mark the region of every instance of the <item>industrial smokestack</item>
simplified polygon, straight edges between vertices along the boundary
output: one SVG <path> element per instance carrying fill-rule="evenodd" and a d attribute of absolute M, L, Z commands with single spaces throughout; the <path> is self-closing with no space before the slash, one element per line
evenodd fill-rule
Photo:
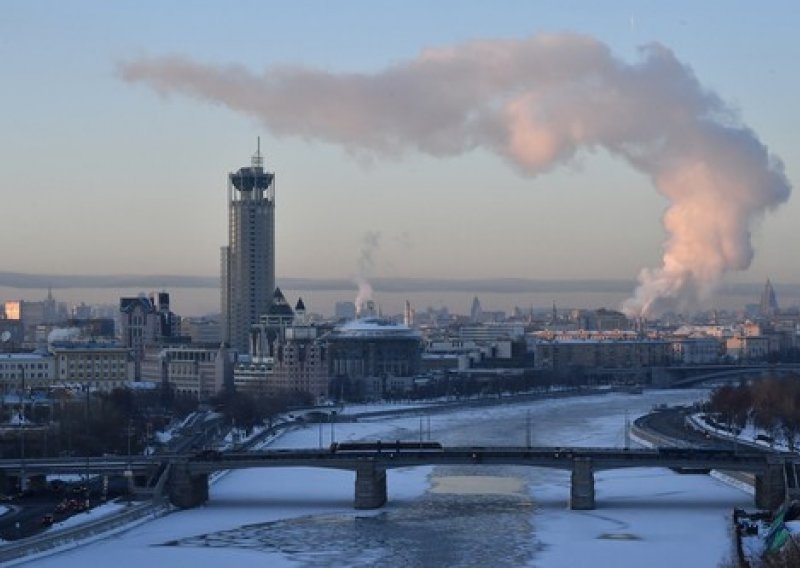
<path fill-rule="evenodd" d="M 671 308 L 687 307 L 711 293 L 724 272 L 747 269 L 753 256 L 749 227 L 766 212 L 786 201 L 791 191 L 781 163 L 721 99 L 701 86 L 694 74 L 665 47 L 655 44 L 642 47 L 639 60 L 630 64 L 614 57 L 607 46 L 587 36 L 557 33 L 520 40 L 477 41 L 423 52 L 416 58 L 372 74 L 334 73 L 294 66 L 272 68 L 257 76 L 243 68 L 205 65 L 176 57 L 135 60 L 119 66 L 124 80 L 144 82 L 162 94 L 181 93 L 224 105 L 260 119 L 275 135 L 292 135 L 339 144 L 355 154 L 395 155 L 411 149 L 437 156 L 458 155 L 480 146 L 502 156 L 524 175 L 539 175 L 573 158 L 578 151 L 602 148 L 648 176 L 670 203 L 663 220 L 667 234 L 660 267 L 641 270 L 637 292 L 624 304 L 628 315 L 643 315 Z"/>

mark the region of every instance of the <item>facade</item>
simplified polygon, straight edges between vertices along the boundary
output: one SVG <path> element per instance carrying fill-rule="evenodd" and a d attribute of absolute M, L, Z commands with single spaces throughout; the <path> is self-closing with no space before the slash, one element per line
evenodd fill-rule
<path fill-rule="evenodd" d="M 367 318 L 352 321 L 338 327 L 326 336 L 328 349 L 328 369 L 336 396 L 349 393 L 352 398 L 381 398 L 400 378 L 417 376 L 421 368 L 421 339 L 419 333 L 405 326 L 380 318 Z"/>
<path fill-rule="evenodd" d="M 461 327 L 459 331 L 459 337 L 465 341 L 472 341 L 478 343 L 488 343 L 502 339 L 509 339 L 522 338 L 525 334 L 525 330 L 523 325 L 518 323 L 489 323 L 482 325 L 466 325 Z"/>
<path fill-rule="evenodd" d="M 171 338 L 179 338 L 180 319 L 170 311 L 169 293 L 161 292 L 148 297 L 120 298 L 120 329 L 123 346 L 131 350 L 134 366 L 134 378 L 138 380 L 141 376 L 141 365 L 145 355 L 145 348 L 149 345 Z"/>
<path fill-rule="evenodd" d="M 721 355 L 724 350 L 724 344 L 715 338 L 709 337 L 681 337 L 669 339 L 675 364 L 698 365 L 714 364 L 719 362 Z"/>
<path fill-rule="evenodd" d="M 218 344 L 222 341 L 221 326 L 219 320 L 204 318 L 182 318 L 181 323 L 181 335 L 190 338 L 192 343 L 213 343 Z"/>
<path fill-rule="evenodd" d="M 21 320 L 17 319 L 0 319 L 0 353 L 7 352 L 12 352 L 20 349 L 23 341 L 23 329 Z"/>
<path fill-rule="evenodd" d="M 206 400 L 223 390 L 232 378 L 232 366 L 231 355 L 227 348 L 216 345 L 188 345 L 151 346 L 146 349 L 142 367 L 142 380 L 155 383 L 166 387 L 177 393 L 195 395 L 200 400 Z"/>
<path fill-rule="evenodd" d="M 0 354 L 0 388 L 3 394 L 14 392 L 22 392 L 32 389 L 46 389 L 52 386 L 56 378 L 55 358 L 48 354 L 34 353 L 15 353 L 13 354 Z"/>
<path fill-rule="evenodd" d="M 250 337 L 250 358 L 237 365 L 234 375 L 234 383 L 238 389 L 269 396 L 277 396 L 281 394 L 306 394 L 316 401 L 328 396 L 328 379 L 325 343 L 318 336 L 318 328 L 308 323 L 305 317 L 305 306 L 301 298 L 293 311 L 279 288 L 274 293 L 272 304 L 266 314 L 261 317 L 259 324 L 252 327 Z"/>
<path fill-rule="evenodd" d="M 56 342 L 51 344 L 50 349 L 55 361 L 57 381 L 60 385 L 67 386 L 79 385 L 94 390 L 108 391 L 126 386 L 127 382 L 133 378 L 128 348 L 112 343 L 106 343 Z"/>
<path fill-rule="evenodd" d="M 571 313 L 571 319 L 575 322 L 578 329 L 583 330 L 603 331 L 622 330 L 626 330 L 630 329 L 630 321 L 623 313 L 605 308 L 595 310 L 573 310 Z"/>
<path fill-rule="evenodd" d="M 248 339 L 251 327 L 259 322 L 259 317 L 268 311 L 275 286 L 274 268 L 275 260 L 274 218 L 275 212 L 275 175 L 263 169 L 263 160 L 259 149 L 248 167 L 243 167 L 228 176 L 228 220 L 229 224 L 228 245 L 221 248 L 221 294 L 222 340 L 241 353 L 248 351 Z"/>
<path fill-rule="evenodd" d="M 536 368 L 557 369 L 568 369 L 572 367 L 579 367 L 591 369 L 628 369 L 632 368 L 670 365 L 672 357 L 668 341 L 651 339 L 633 340 L 618 340 L 574 339 L 566 340 L 537 341 L 534 345 L 535 351 L 535 364 Z"/>
<path fill-rule="evenodd" d="M 769 338 L 765 336 L 749 335 L 738 335 L 726 339 L 726 352 L 728 356 L 737 361 L 743 362 L 748 361 L 764 361 L 770 351 L 770 345 Z"/>

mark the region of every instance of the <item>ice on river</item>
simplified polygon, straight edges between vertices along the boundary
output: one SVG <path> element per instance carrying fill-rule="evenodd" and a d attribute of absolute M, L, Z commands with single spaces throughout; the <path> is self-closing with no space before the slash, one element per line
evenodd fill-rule
<path fill-rule="evenodd" d="M 377 511 L 353 510 L 354 473 L 308 468 L 244 470 L 228 473 L 212 485 L 209 503 L 198 509 L 175 512 L 105 540 L 34 561 L 36 566 L 60 568 L 112 563 L 117 568 L 152 566 L 343 566 L 518 566 L 565 567 L 715 566 L 730 554 L 730 520 L 733 507 L 751 507 L 752 497 L 709 476 L 679 475 L 668 470 L 639 468 L 596 472 L 596 510 L 574 511 L 568 509 L 570 474 L 565 471 L 505 466 L 431 466 L 388 471 L 389 504 Z M 337 424 L 334 431 L 313 425 L 286 434 L 271 444 L 274 448 L 314 447 L 348 439 L 417 440 L 420 435 L 452 445 L 524 445 L 529 437 L 534 445 L 623 446 L 626 413 L 631 419 L 648 411 L 653 404 L 689 402 L 706 395 L 704 391 L 663 391 L 634 395 L 612 394 L 455 411 L 421 417 L 382 418 L 351 424 Z"/>

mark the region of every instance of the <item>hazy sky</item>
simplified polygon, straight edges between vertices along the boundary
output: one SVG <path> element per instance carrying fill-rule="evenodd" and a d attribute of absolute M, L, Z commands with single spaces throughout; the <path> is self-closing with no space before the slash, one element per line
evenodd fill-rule
<path fill-rule="evenodd" d="M 2 270 L 39 273 L 118 273 L 215 275 L 219 269 L 219 247 L 226 242 L 226 174 L 248 163 L 259 134 L 267 167 L 277 173 L 277 277 L 350 277 L 365 266 L 369 276 L 447 278 L 495 277 L 635 279 L 642 269 L 661 267 L 665 233 L 661 220 L 668 203 L 649 177 L 597 143 L 579 147 L 572 159 L 533 171 L 522 171 L 501 154 L 481 144 L 458 151 L 427 151 L 409 144 L 398 151 L 374 153 L 307 132 L 272 127 L 253 115 L 210 100 L 169 90 L 161 95 L 148 81 L 123 79 L 122 66 L 171 58 L 207 67 L 234 65 L 257 77 L 267 70 L 300 69 L 332 76 L 374 76 L 416 60 L 433 49 L 445 50 L 478 40 L 523 42 L 544 33 L 570 32 L 592 37 L 626 65 L 643 60 L 638 47 L 657 41 L 693 72 L 701 87 L 713 92 L 783 165 L 790 185 L 798 187 L 800 113 L 797 107 L 800 15 L 794 2 L 709 1 L 665 2 L 536 2 L 396 1 L 328 2 L 0 1 L 0 141 L 3 224 Z M 728 274 L 726 280 L 800 282 L 796 227 L 800 206 L 794 197 L 750 226 L 755 256 L 748 271 Z M 308 104 L 319 105 L 328 92 L 321 92 Z"/>

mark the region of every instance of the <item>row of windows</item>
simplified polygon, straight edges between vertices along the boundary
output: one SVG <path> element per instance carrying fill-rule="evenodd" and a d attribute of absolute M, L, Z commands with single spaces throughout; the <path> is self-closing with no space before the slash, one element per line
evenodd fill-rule
<path fill-rule="evenodd" d="M 59 359 L 61 363 L 68 361 L 101 361 L 99 362 L 108 361 L 126 361 L 126 355 L 122 354 L 116 354 L 114 355 L 89 355 L 78 357 L 69 357 L 65 355 L 61 355 Z"/>
<path fill-rule="evenodd" d="M 94 369 L 122 368 L 128 366 L 126 361 L 96 362 L 74 362 L 72 361 L 67 364 L 62 364 L 57 366 L 61 369 L 84 369 L 82 368 L 90 369 Z"/>
<path fill-rule="evenodd" d="M 6 380 L 10 379 L 15 380 L 29 379 L 44 378 L 49 378 L 49 373 L 36 372 L 26 373 L 24 375 L 20 374 L 12 373 L 4 373 L 0 372 L 0 380 Z"/>
<path fill-rule="evenodd" d="M 21 367 L 26 370 L 39 369 L 48 369 L 48 363 L 0 363 L 0 371 L 7 370 L 15 370 Z"/>
<path fill-rule="evenodd" d="M 105 377 L 112 378 L 119 378 L 120 376 L 124 376 L 124 373 L 117 372 L 112 374 L 95 372 L 96 373 L 86 372 L 79 372 L 77 373 L 70 373 L 68 378 L 73 379 L 93 378 L 100 379 Z M 62 380 L 65 379 L 63 371 L 62 373 Z"/>

